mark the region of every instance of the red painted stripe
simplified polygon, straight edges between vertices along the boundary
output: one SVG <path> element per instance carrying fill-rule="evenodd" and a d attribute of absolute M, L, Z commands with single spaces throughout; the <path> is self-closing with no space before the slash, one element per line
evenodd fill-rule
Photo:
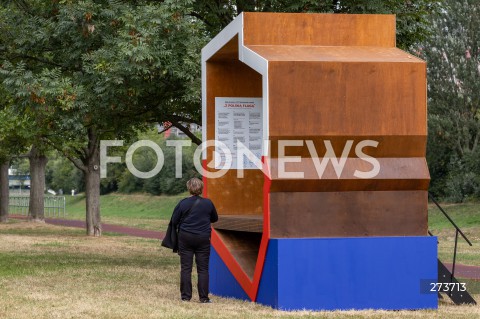
<path fill-rule="evenodd" d="M 264 175 L 263 198 L 263 232 L 255 269 L 254 276 L 253 284 L 254 298 L 251 299 L 254 301 L 256 301 L 259 286 L 263 270 L 264 263 L 270 237 L 270 191 L 271 183 L 269 162 L 268 157 L 264 156 L 262 158 L 263 168 L 265 173 Z"/>
<path fill-rule="evenodd" d="M 260 246 L 254 273 L 253 281 L 252 282 L 248 276 L 232 255 L 228 249 L 214 229 L 212 229 L 212 234 L 211 243 L 229 270 L 245 292 L 252 301 L 256 301 L 259 286 L 261 278 L 270 236 L 270 193 L 271 181 L 269 172 L 268 157 L 263 156 L 262 159 L 265 174 L 264 175 L 263 198 L 263 232 Z M 206 187 L 207 181 L 204 176 L 204 196 L 206 196 Z M 206 166 L 206 160 L 202 163 Z"/>

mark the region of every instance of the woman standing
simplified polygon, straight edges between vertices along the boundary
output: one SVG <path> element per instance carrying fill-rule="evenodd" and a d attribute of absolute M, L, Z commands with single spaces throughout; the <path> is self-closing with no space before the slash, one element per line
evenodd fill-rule
<path fill-rule="evenodd" d="M 181 262 L 181 281 L 180 285 L 181 297 L 182 301 L 190 301 L 192 296 L 192 288 L 191 275 L 194 255 L 197 268 L 198 278 L 198 289 L 199 299 L 201 303 L 210 303 L 209 294 L 209 267 L 211 224 L 218 220 L 218 216 L 214 205 L 211 200 L 200 197 L 203 190 L 203 182 L 197 178 L 192 178 L 187 183 L 187 188 L 191 196 L 180 201 L 175 208 L 173 214 L 172 219 L 173 229 L 179 228 L 178 243 Z"/>

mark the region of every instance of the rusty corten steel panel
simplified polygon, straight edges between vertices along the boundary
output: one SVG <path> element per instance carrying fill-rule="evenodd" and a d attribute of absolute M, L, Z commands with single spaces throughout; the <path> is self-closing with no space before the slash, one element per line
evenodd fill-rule
<path fill-rule="evenodd" d="M 258 254 L 262 233 L 232 231 L 224 230 L 217 230 L 216 232 L 225 244 L 232 255 L 249 277 L 253 279 L 254 272 Z"/>
<path fill-rule="evenodd" d="M 270 158 L 278 158 L 279 140 L 298 140 L 302 141 L 302 146 L 288 147 L 285 148 L 285 156 L 291 156 L 312 157 L 307 145 L 306 141 L 312 141 L 316 151 L 319 156 L 323 156 L 326 152 L 325 142 L 329 142 L 333 149 L 336 155 L 341 156 L 348 140 L 354 141 L 347 157 L 356 157 L 355 150 L 355 146 L 360 142 L 366 140 L 370 140 L 378 142 L 377 148 L 369 147 L 364 151 L 369 155 L 377 158 L 388 157 L 392 158 L 401 157 L 426 157 L 427 135 L 422 135 L 418 136 L 414 135 L 391 135 L 375 136 L 371 135 L 355 136 L 341 136 L 337 135 L 325 136 L 317 135 L 319 136 L 270 136 L 271 149 Z"/>
<path fill-rule="evenodd" d="M 273 136 L 336 136 L 403 136 L 407 135 L 426 136 L 427 132 L 426 121 L 426 72 L 424 63 L 389 63 L 375 62 L 369 63 L 351 62 L 269 62 L 269 133 Z"/>
<path fill-rule="evenodd" d="M 395 17 L 391 15 L 327 15 L 263 14 L 245 13 L 242 30 L 243 44 L 268 62 L 268 106 L 268 135 L 271 141 L 272 177 L 270 192 L 271 222 L 270 226 L 272 237 L 316 237 L 426 235 L 427 215 L 427 202 L 426 193 L 430 179 L 425 159 L 427 130 L 426 93 L 426 65 L 423 61 L 395 47 Z M 215 139 L 215 97 L 262 97 L 262 76 L 238 60 L 238 36 L 234 36 L 206 62 L 207 82 L 207 140 Z M 258 170 L 246 170 L 243 180 L 236 177 L 236 170 L 231 170 L 222 178 L 208 180 L 208 196 L 215 202 L 220 215 L 259 216 L 263 213 L 263 173 Z M 301 147 L 288 147 L 285 156 L 303 156 L 301 162 L 286 165 L 292 170 L 305 172 L 305 178 L 287 179 L 277 175 L 278 141 L 283 140 L 313 140 L 318 157 L 323 157 L 326 151 L 324 140 L 330 142 L 337 157 L 341 155 L 346 142 L 354 140 L 342 175 L 337 177 L 330 162 L 322 177 L 318 176 L 306 144 Z M 352 177 L 354 170 L 368 171 L 372 164 L 358 158 L 354 146 L 364 140 L 378 141 L 378 146 L 365 148 L 365 153 L 377 159 L 381 168 L 375 178 L 363 179 Z M 243 222 L 231 223 L 227 227 L 246 227 Z M 207 163 L 213 160 L 211 149 L 207 153 Z"/>
<path fill-rule="evenodd" d="M 248 232 L 263 233 L 263 215 L 220 215 L 218 221 L 212 226 L 216 229 L 229 230 Z"/>
<path fill-rule="evenodd" d="M 345 14 L 320 14 L 258 13 L 244 13 L 244 45 L 307 45 L 336 46 L 372 46 L 395 47 L 395 15 Z"/>
<path fill-rule="evenodd" d="M 347 158 L 341 172 L 337 173 L 330 161 L 323 170 L 317 171 L 312 158 L 301 158 L 299 162 L 287 163 L 280 165 L 278 159 L 270 159 L 272 183 L 271 184 L 271 192 L 320 192 L 343 191 L 367 191 L 404 190 L 428 190 L 430 177 L 425 158 L 378 158 L 379 168 L 378 175 L 371 178 L 360 178 L 354 175 L 359 172 L 367 172 L 372 169 L 372 165 L 360 158 Z M 303 178 L 297 179 L 282 177 L 283 172 L 294 172 L 303 174 Z"/>
<path fill-rule="evenodd" d="M 354 192 L 271 192 L 271 237 L 276 238 L 336 237 L 389 236 L 423 236 L 427 235 L 427 192 L 423 191 L 358 191 Z"/>
<path fill-rule="evenodd" d="M 282 62 L 300 61 L 309 62 L 382 62 L 396 62 L 419 63 L 424 64 L 424 61 L 400 49 L 393 47 L 368 47 L 330 46 L 313 46 L 283 45 L 248 45 L 247 47 L 269 61 Z"/>
<path fill-rule="evenodd" d="M 231 61 L 229 62 L 213 62 L 207 63 L 207 85 L 208 89 L 207 96 L 207 140 L 215 140 L 215 97 L 258 97 L 262 96 L 262 80 L 261 75 L 239 61 Z M 230 215 L 262 215 L 263 195 L 262 191 L 264 179 L 263 173 L 258 170 L 245 170 L 243 179 L 238 179 L 236 170 L 230 170 L 222 178 L 210 179 L 207 182 L 208 196 L 216 205 L 219 214 Z M 209 148 L 207 154 L 207 162 L 213 161 L 213 148 Z"/>
<path fill-rule="evenodd" d="M 238 35 L 236 35 L 227 43 L 210 58 L 209 62 L 217 61 L 232 62 L 238 61 Z"/>

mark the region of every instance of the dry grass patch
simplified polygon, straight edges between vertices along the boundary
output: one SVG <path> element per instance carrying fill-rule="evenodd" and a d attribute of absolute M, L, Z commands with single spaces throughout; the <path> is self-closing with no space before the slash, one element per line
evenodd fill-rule
<path fill-rule="evenodd" d="M 480 317 L 479 307 L 457 307 L 443 302 L 438 311 L 370 311 L 312 312 L 308 311 L 290 312 L 277 311 L 257 304 L 213 296 L 214 304 L 185 303 L 179 302 L 179 263 L 178 256 L 165 249 L 161 249 L 157 240 L 134 238 L 126 236 L 116 237 L 89 238 L 83 235 L 83 231 L 55 226 L 30 224 L 24 221 L 0 226 L 0 318 L 107 318 L 300 318 L 460 318 L 471 319 Z"/>

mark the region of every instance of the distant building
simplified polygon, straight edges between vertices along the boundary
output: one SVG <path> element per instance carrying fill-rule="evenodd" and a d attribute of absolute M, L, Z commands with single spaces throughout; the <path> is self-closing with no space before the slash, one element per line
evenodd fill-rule
<path fill-rule="evenodd" d="M 30 175 L 28 175 L 18 174 L 16 169 L 9 169 L 8 171 L 9 187 L 11 189 L 30 189 Z"/>
<path fill-rule="evenodd" d="M 159 133 L 162 132 L 165 134 L 165 138 L 170 138 L 168 137 L 173 136 L 183 138 L 187 138 L 188 136 L 179 129 L 173 126 L 172 127 L 170 122 L 164 122 L 161 124 L 157 124 L 157 128 Z M 202 129 L 201 125 L 200 125 L 193 123 L 186 124 L 182 123 L 183 124 L 189 128 L 192 133 L 200 132 Z M 169 128 L 166 130 L 164 129 Z"/>

